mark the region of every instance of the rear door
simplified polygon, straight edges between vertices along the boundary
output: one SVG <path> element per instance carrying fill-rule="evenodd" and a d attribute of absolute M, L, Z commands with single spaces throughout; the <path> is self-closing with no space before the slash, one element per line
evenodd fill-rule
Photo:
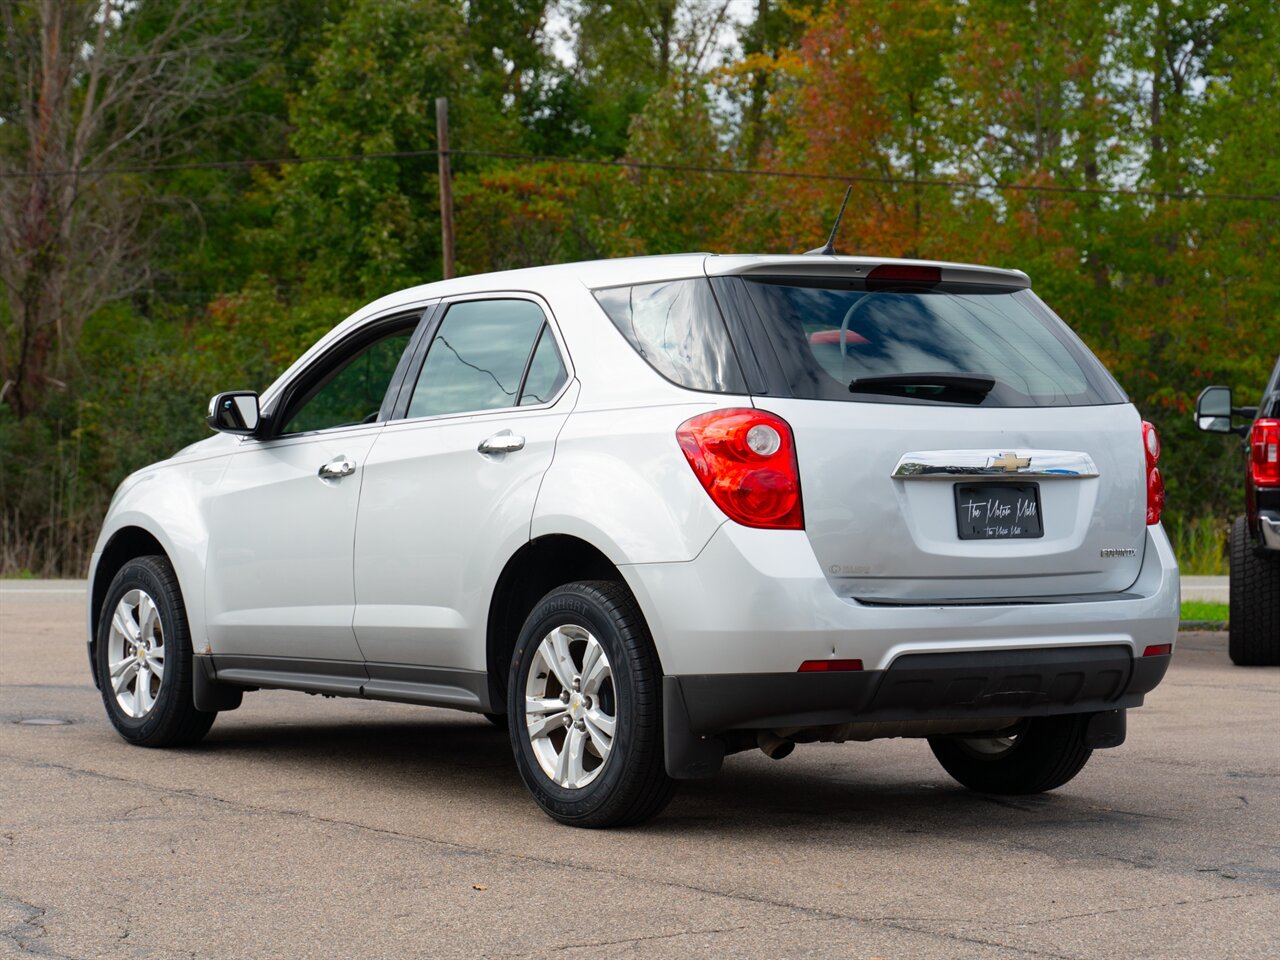
<path fill-rule="evenodd" d="M 533 507 L 541 479 L 551 462 L 555 440 L 577 396 L 568 361 L 545 302 L 526 294 L 497 294 L 447 302 L 423 341 L 424 355 L 414 361 L 395 419 L 382 430 L 367 461 L 355 540 L 356 631 L 374 685 L 413 681 L 466 687 L 465 678 L 412 669 L 421 667 L 483 671 L 489 598 L 503 563 L 528 539 Z"/>
<path fill-rule="evenodd" d="M 1061 321 L 1017 281 L 948 282 L 915 268 L 905 278 L 779 277 L 721 280 L 722 303 L 745 328 L 765 386 L 755 402 L 785 418 L 795 433 L 808 537 L 834 589 L 843 595 L 869 601 L 918 603 L 1049 598 L 1125 590 L 1137 578 L 1144 541 L 1146 496 L 1140 418 L 1108 374 Z"/>

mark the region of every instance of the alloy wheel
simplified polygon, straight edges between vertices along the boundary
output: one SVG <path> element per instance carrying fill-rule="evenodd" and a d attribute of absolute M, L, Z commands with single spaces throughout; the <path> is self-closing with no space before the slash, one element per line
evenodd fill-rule
<path fill-rule="evenodd" d="M 112 616 L 107 645 L 108 678 L 120 710 L 131 719 L 143 719 L 154 707 L 164 681 L 165 667 L 164 627 L 156 604 L 150 595 L 139 589 L 132 589 L 122 596 Z"/>
<path fill-rule="evenodd" d="M 585 628 L 572 623 L 555 627 L 542 639 L 533 655 L 525 691 L 525 726 L 535 757 L 544 774 L 559 787 L 579 790 L 594 781 L 604 767 L 613 748 L 617 705 L 611 664 L 600 642 Z"/>

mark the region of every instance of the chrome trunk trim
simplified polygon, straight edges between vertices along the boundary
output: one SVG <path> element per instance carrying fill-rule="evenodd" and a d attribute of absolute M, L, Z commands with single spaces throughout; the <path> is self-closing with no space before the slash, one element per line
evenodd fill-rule
<path fill-rule="evenodd" d="M 891 475 L 894 480 L 953 480 L 959 478 L 982 477 L 1018 479 L 1030 477 L 1041 478 L 1096 478 L 1099 472 L 1092 458 L 1086 453 L 1075 451 L 1024 449 L 1015 450 L 942 450 L 910 452 L 902 456 Z"/>

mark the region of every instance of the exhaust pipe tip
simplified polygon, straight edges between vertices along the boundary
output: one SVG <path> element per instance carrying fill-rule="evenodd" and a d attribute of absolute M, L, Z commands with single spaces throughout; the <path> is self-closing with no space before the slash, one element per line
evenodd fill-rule
<path fill-rule="evenodd" d="M 768 731 L 759 731 L 757 738 L 757 742 L 760 750 L 769 758 L 775 760 L 780 760 L 790 755 L 796 746 L 794 741 L 781 738 Z"/>

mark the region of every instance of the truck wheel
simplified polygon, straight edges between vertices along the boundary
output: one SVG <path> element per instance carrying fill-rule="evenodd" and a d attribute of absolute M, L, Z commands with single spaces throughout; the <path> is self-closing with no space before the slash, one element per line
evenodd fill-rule
<path fill-rule="evenodd" d="M 584 581 L 561 586 L 542 598 L 527 619 L 514 649 L 508 691 L 508 724 L 518 771 L 536 802 L 551 817 L 570 826 L 611 827 L 638 823 L 652 818 L 667 805 L 675 789 L 665 770 L 659 667 L 649 631 L 631 595 L 621 584 L 605 581 Z"/>
<path fill-rule="evenodd" d="M 1229 653 L 1231 661 L 1238 665 L 1280 665 L 1280 557 L 1265 556 L 1255 548 L 1249 535 L 1246 517 L 1236 518 L 1231 528 L 1229 548 L 1230 569 L 1229 592 Z"/>
<path fill-rule="evenodd" d="M 172 567 L 163 556 L 145 556 L 129 561 L 118 572 L 108 588 L 97 629 L 95 654 L 102 695 L 110 721 L 124 739 L 139 746 L 158 747 L 190 745 L 204 738 L 217 714 L 196 709 L 192 698 L 193 655 L 182 596 Z"/>
<path fill-rule="evenodd" d="M 929 744 L 935 756 L 947 773 L 964 786 L 977 792 L 1007 795 L 1036 794 L 1060 787 L 1075 777 L 1087 762 L 1093 751 L 1083 743 L 1087 714 L 1028 718 L 1012 735 L 991 737 L 931 737 Z"/>

